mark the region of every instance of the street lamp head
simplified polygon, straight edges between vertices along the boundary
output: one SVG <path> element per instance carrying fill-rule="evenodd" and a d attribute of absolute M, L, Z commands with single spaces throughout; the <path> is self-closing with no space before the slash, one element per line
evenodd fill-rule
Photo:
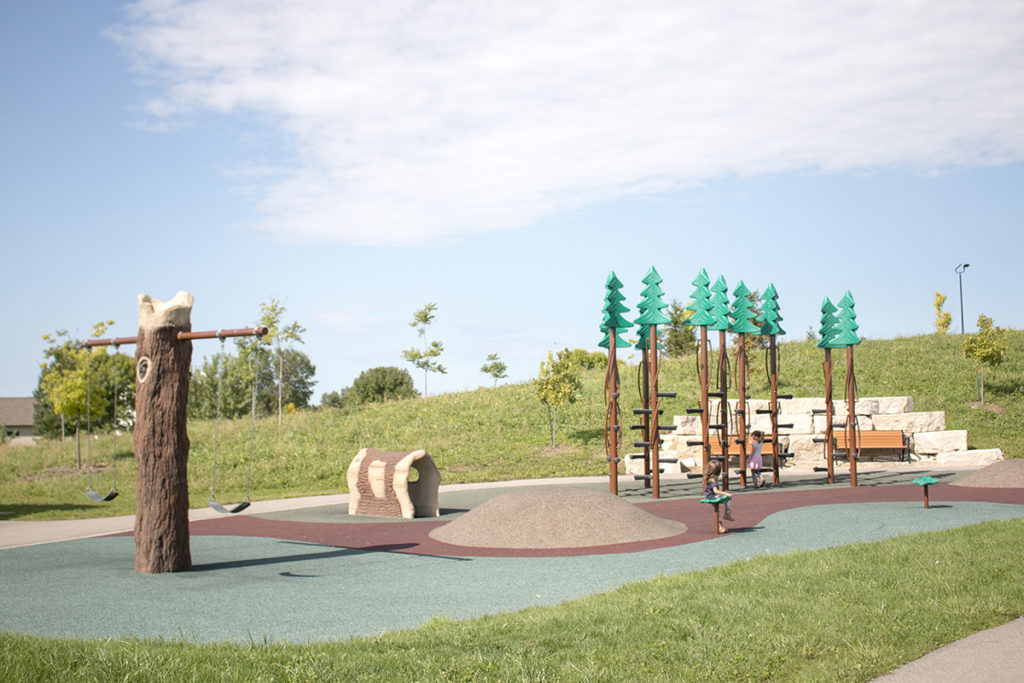
<path fill-rule="evenodd" d="M 963 271 L 971 265 L 968 263 L 962 263 L 964 264 L 960 264 L 955 268 L 955 272 L 959 274 L 965 272 Z"/>

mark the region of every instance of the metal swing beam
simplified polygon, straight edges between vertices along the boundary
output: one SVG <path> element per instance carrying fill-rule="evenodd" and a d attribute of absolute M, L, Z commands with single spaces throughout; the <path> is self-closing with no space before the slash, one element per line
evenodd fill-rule
<path fill-rule="evenodd" d="M 176 338 L 180 341 L 202 339 L 220 339 L 234 337 L 254 336 L 261 337 L 268 333 L 268 327 L 257 327 L 255 328 L 243 328 L 193 332 L 179 332 Z M 137 344 L 138 336 L 116 338 L 94 339 L 84 342 L 85 347 L 94 347 L 114 345 Z"/>
<path fill-rule="evenodd" d="M 227 338 L 256 336 L 261 337 L 267 334 L 269 330 L 264 326 L 251 328 L 240 328 L 178 333 L 176 338 L 180 341 L 187 341 L 203 339 L 218 339 L 223 340 Z M 93 339 L 84 342 L 84 346 L 88 348 L 134 344 L 138 342 L 138 336 L 124 337 Z M 211 495 L 208 504 L 212 509 L 223 514 L 232 514 L 240 512 L 251 505 L 248 495 L 239 503 L 229 506 L 225 506 L 220 503 Z M 93 490 L 86 491 L 86 496 L 95 502 L 107 502 L 114 499 L 118 494 L 116 487 L 105 495 L 99 493 Z"/>

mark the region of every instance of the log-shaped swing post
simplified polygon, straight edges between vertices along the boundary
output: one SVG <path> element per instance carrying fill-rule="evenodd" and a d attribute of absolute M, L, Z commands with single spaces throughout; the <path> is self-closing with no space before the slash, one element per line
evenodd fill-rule
<path fill-rule="evenodd" d="M 187 408 L 192 344 L 190 340 L 178 340 L 179 333 L 191 331 L 190 313 L 194 298 L 186 292 L 179 292 L 171 301 L 162 302 L 145 295 L 139 296 L 139 327 L 136 349 L 136 414 L 133 439 L 137 468 L 135 535 L 135 571 L 143 573 L 158 573 L 190 570 L 192 566 L 189 543 L 187 463 L 190 443 L 187 432 Z"/>

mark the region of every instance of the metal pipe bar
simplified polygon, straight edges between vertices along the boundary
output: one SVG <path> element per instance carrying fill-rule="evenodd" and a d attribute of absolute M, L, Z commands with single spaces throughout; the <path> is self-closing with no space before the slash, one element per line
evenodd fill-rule
<path fill-rule="evenodd" d="M 258 327 L 256 328 L 241 328 L 194 332 L 179 332 L 177 336 L 179 341 L 198 339 L 216 339 L 234 337 L 253 336 L 262 337 L 268 333 L 268 327 Z M 85 347 L 115 346 L 132 344 L 136 344 L 138 340 L 137 336 L 128 337 L 93 339 L 84 342 Z"/>

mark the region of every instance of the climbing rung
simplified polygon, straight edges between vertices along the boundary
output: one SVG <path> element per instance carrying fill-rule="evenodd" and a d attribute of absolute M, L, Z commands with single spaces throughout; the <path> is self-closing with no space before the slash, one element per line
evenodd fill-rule
<path fill-rule="evenodd" d="M 687 440 L 686 443 L 687 446 L 702 446 L 704 445 L 703 441 L 699 440 L 693 441 L 695 440 Z"/>
<path fill-rule="evenodd" d="M 779 399 L 791 399 L 793 398 L 793 394 L 780 394 L 776 396 Z"/>
<path fill-rule="evenodd" d="M 813 443 L 823 443 L 827 440 L 823 437 L 813 437 L 812 440 Z"/>
<path fill-rule="evenodd" d="M 658 428 L 659 431 L 673 431 L 676 429 L 675 425 L 659 425 Z"/>
<path fill-rule="evenodd" d="M 649 415 L 653 413 L 652 409 L 644 408 L 634 409 L 632 414 L 639 415 Z"/>
<path fill-rule="evenodd" d="M 825 414 L 828 412 L 827 409 L 812 409 L 812 414 Z"/>
<path fill-rule="evenodd" d="M 703 474 L 699 473 L 696 473 L 690 472 L 688 473 L 687 474 L 687 478 L 690 479 L 698 479 L 703 477 Z"/>
<path fill-rule="evenodd" d="M 708 425 L 710 429 L 723 429 L 725 425 L 720 423 L 716 424 L 710 424 Z"/>
<path fill-rule="evenodd" d="M 703 413 L 703 409 L 698 407 L 699 408 L 686 408 L 686 414 L 699 414 Z"/>
<path fill-rule="evenodd" d="M 787 423 L 789 424 L 776 424 L 777 428 L 793 428 L 795 424 L 791 423 Z"/>
<path fill-rule="evenodd" d="M 710 397 L 717 398 L 721 398 L 724 396 L 724 392 L 708 392 L 708 396 Z"/>
<path fill-rule="evenodd" d="M 667 398 L 676 398 L 677 394 L 676 392 L 658 392 L 657 395 L 658 397 Z"/>
<path fill-rule="evenodd" d="M 831 425 L 833 429 L 845 429 L 847 425 L 846 423 L 835 423 Z"/>
<path fill-rule="evenodd" d="M 755 410 L 756 414 L 771 414 L 774 412 L 770 409 L 759 409 Z"/>
<path fill-rule="evenodd" d="M 640 430 L 644 429 L 644 425 L 632 425 L 631 424 L 630 429 L 635 430 Z"/>

